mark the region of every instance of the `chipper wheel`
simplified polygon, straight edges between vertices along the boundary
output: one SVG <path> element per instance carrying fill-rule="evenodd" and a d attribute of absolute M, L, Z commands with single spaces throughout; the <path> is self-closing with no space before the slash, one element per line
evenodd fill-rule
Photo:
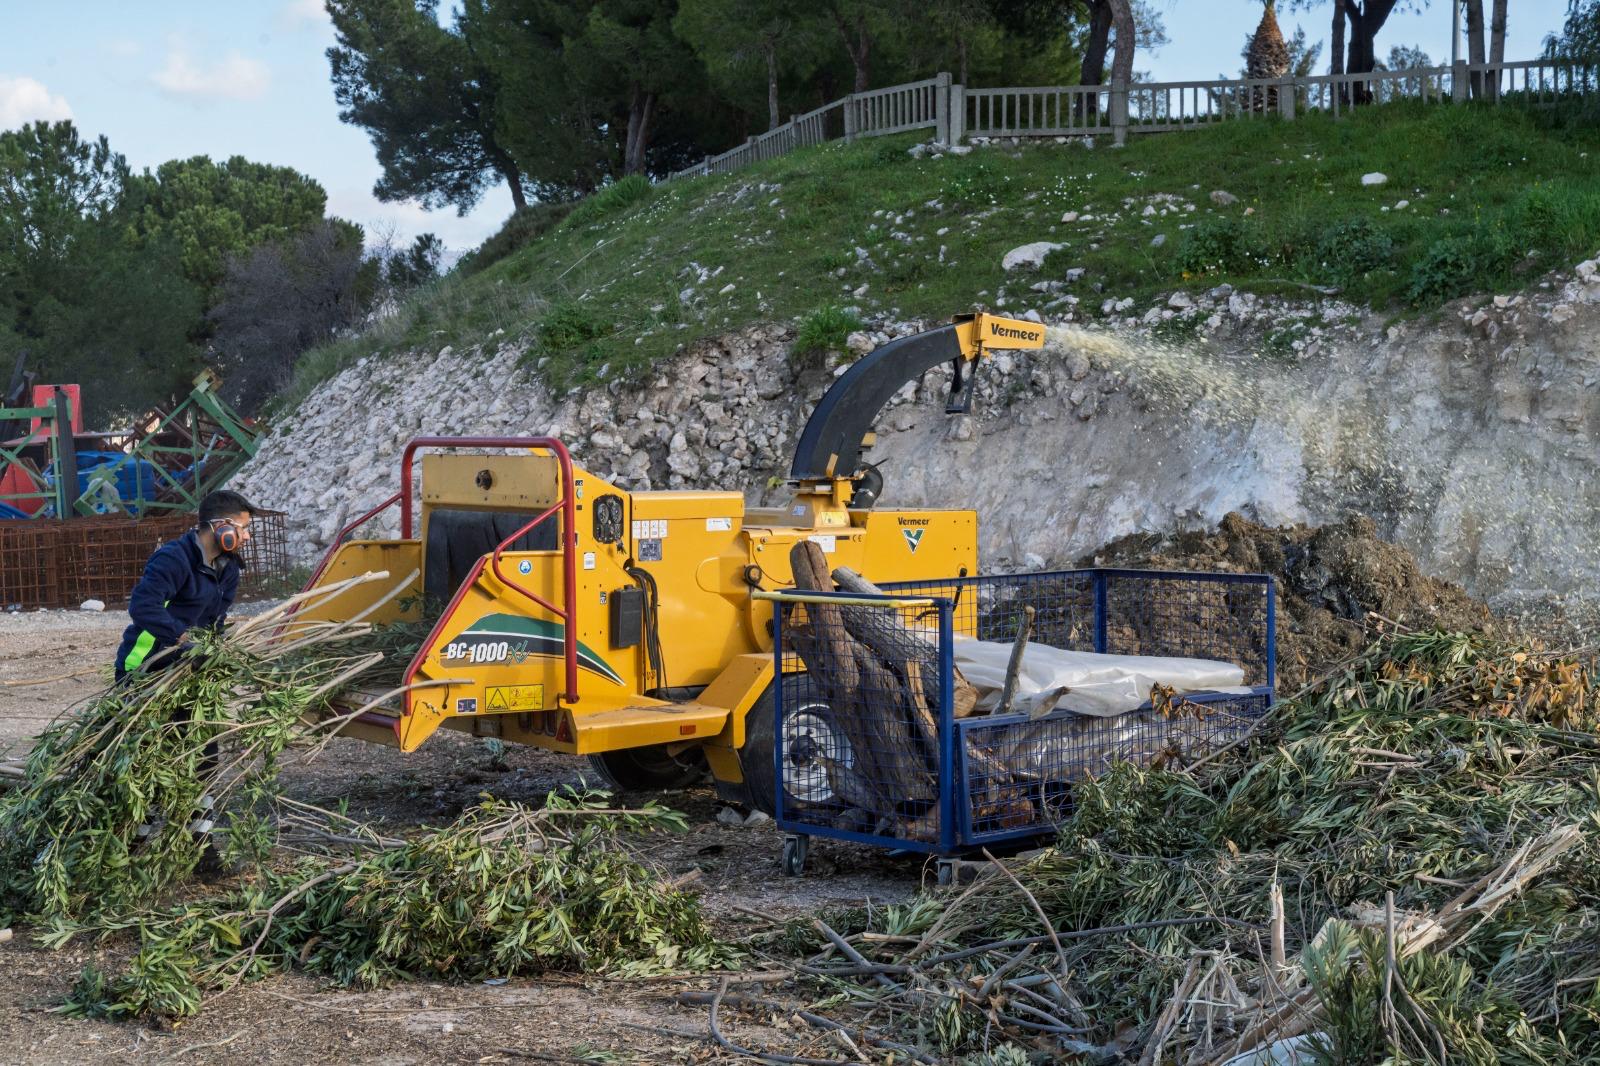
<path fill-rule="evenodd" d="M 832 804 L 836 799 L 826 770 L 829 760 L 847 768 L 854 765 L 854 754 L 848 739 L 836 723 L 833 708 L 817 696 L 803 675 L 784 675 L 783 755 L 785 768 L 785 811 Z M 738 753 L 749 805 L 769 815 L 776 815 L 774 750 L 776 721 L 774 689 L 769 687 L 747 713 L 745 743 Z"/>
<path fill-rule="evenodd" d="M 618 791 L 669 791 L 691 787 L 704 779 L 708 771 L 704 755 L 698 747 L 692 747 L 675 754 L 670 754 L 666 745 L 655 745 L 589 755 L 589 763 L 608 784 Z"/>

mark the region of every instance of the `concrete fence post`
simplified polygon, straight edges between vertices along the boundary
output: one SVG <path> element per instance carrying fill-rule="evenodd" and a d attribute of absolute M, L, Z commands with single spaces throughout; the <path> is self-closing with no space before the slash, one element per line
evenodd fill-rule
<path fill-rule="evenodd" d="M 1296 80 L 1289 75 L 1279 79 L 1277 91 L 1279 116 L 1286 121 L 1292 121 L 1296 118 L 1297 96 L 1297 89 Z"/>
<path fill-rule="evenodd" d="M 1457 60 L 1452 67 L 1452 101 L 1458 103 L 1467 101 L 1469 92 L 1469 80 L 1467 74 L 1467 63 L 1463 60 Z"/>
<path fill-rule="evenodd" d="M 948 72 L 940 72 L 936 78 L 934 94 L 935 100 L 935 140 L 942 144 L 950 144 L 950 98 L 951 76 Z"/>
<path fill-rule="evenodd" d="M 960 83 L 955 83 L 950 86 L 949 95 L 949 144 L 953 146 L 963 143 L 965 133 L 966 104 L 964 85 Z"/>
<path fill-rule="evenodd" d="M 1127 80 L 1114 80 L 1111 87 L 1110 98 L 1110 121 L 1115 145 L 1120 147 L 1126 144 L 1129 122 L 1129 86 Z"/>
<path fill-rule="evenodd" d="M 847 144 L 856 140 L 857 132 L 856 98 L 853 93 L 844 97 L 844 134 L 843 139 Z"/>

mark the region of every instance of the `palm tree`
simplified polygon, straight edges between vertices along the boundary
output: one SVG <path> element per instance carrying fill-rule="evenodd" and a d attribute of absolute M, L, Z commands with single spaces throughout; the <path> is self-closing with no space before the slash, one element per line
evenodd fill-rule
<path fill-rule="evenodd" d="M 1290 54 L 1276 17 L 1274 0 L 1265 0 L 1262 18 L 1249 45 L 1246 57 L 1246 74 L 1249 79 L 1278 80 L 1289 72 Z M 1269 87 L 1263 91 L 1251 90 L 1251 101 L 1253 110 L 1274 110 L 1277 106 L 1277 88 Z"/>

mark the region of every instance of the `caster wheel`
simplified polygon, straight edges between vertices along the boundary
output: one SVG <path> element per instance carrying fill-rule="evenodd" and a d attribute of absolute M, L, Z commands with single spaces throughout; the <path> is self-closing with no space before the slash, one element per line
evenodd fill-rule
<path fill-rule="evenodd" d="M 809 837 L 801 835 L 789 835 L 784 838 L 782 856 L 782 869 L 785 876 L 793 878 L 803 876 L 809 852 Z"/>
<path fill-rule="evenodd" d="M 955 880 L 955 864 L 953 860 L 945 859 L 939 859 L 936 863 L 936 884 L 941 887 L 947 887 L 953 884 Z"/>

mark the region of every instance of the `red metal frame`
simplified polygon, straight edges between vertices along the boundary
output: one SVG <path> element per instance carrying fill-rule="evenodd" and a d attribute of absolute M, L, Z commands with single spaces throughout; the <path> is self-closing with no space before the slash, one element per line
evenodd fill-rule
<path fill-rule="evenodd" d="M 576 555 L 577 533 L 575 484 L 571 456 L 564 443 L 553 437 L 418 437 L 408 443 L 402 455 L 400 501 L 402 539 L 410 539 L 412 524 L 411 486 L 414 454 L 423 447 L 470 447 L 543 448 L 555 453 L 561 472 L 562 499 L 501 541 L 490 556 L 492 569 L 498 580 L 562 619 L 564 626 L 565 691 L 561 697 L 568 703 L 577 703 L 577 624 Z M 563 514 L 560 538 L 563 561 L 563 607 L 558 607 L 501 573 L 499 560 L 508 546 L 559 511 Z M 405 672 L 404 683 L 409 685 L 462 599 L 481 574 L 485 559 L 477 560 Z M 404 698 L 405 714 L 411 713 L 411 693 Z"/>

